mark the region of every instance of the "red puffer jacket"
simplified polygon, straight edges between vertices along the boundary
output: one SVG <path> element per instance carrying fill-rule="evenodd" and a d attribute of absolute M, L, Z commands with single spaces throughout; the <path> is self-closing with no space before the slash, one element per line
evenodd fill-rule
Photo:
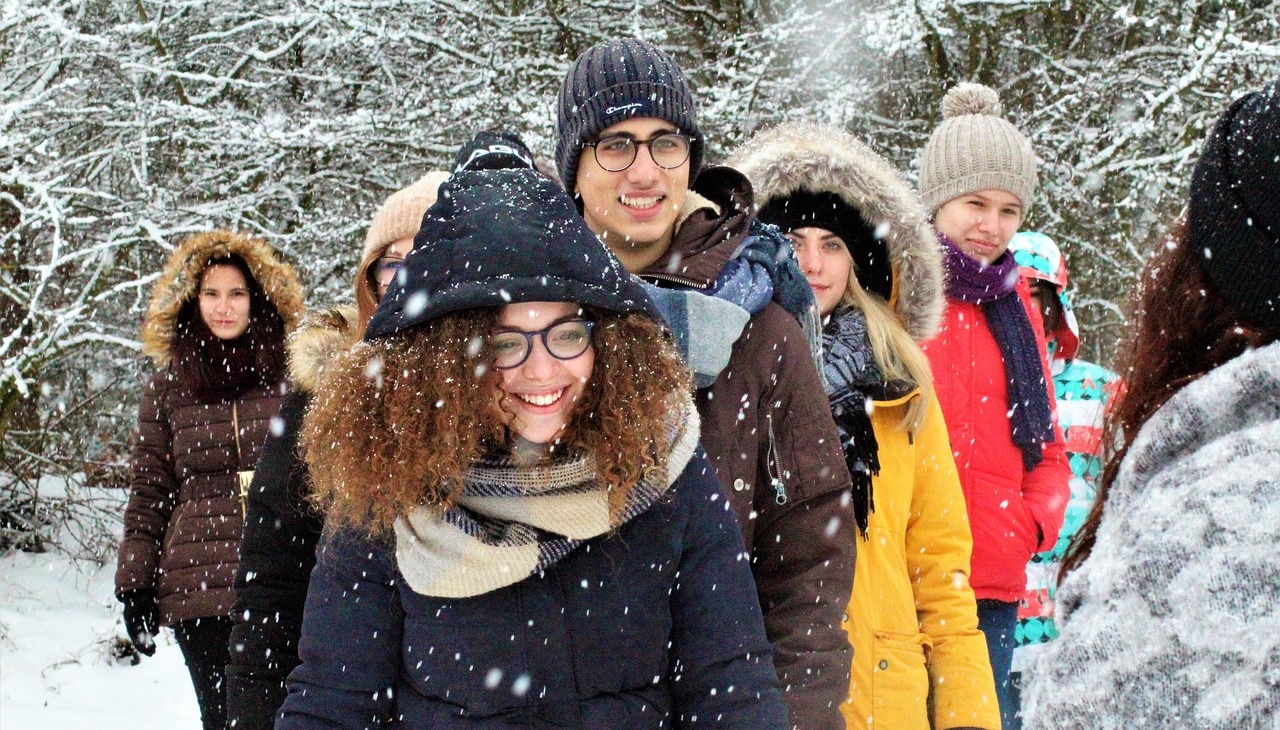
<path fill-rule="evenodd" d="M 1023 469 L 1022 455 L 1011 436 L 1003 358 L 980 306 L 948 298 L 943 324 L 936 338 L 923 344 L 933 370 L 938 398 L 943 410 L 966 502 L 973 538 L 971 584 L 977 598 L 1014 602 L 1025 590 L 1027 561 L 1033 553 L 1051 548 L 1057 540 L 1069 494 L 1068 482 L 1070 475 L 1061 432 L 1056 423 L 1056 404 L 1051 386 L 1047 388 L 1054 419 L 1054 441 L 1044 447 L 1042 463 L 1029 472 Z M 1028 311 L 1041 355 L 1045 383 L 1052 383 L 1045 353 L 1042 319 L 1032 305 L 1026 280 L 1019 280 L 1017 294 Z"/>

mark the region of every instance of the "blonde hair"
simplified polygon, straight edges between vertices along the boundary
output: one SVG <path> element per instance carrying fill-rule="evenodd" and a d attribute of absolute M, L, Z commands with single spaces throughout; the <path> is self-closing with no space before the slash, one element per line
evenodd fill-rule
<path fill-rule="evenodd" d="M 868 335 L 875 359 L 885 381 L 913 381 L 920 389 L 920 397 L 912 399 L 899 427 L 913 431 L 919 430 L 923 425 L 931 400 L 934 396 L 932 373 L 927 357 L 903 326 L 898 316 L 881 297 L 864 289 L 857 278 L 855 267 L 851 267 L 848 286 L 841 298 L 840 306 L 858 308 L 865 316 Z"/>

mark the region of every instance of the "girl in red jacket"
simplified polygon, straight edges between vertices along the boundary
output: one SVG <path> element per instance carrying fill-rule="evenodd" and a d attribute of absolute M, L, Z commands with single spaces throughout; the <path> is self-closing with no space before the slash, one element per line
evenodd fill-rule
<path fill-rule="evenodd" d="M 1056 417 L 1042 324 L 1008 247 L 1032 201 L 1036 183 L 1036 161 L 1028 141 L 1012 124 L 1000 117 L 999 97 L 988 87 L 964 82 L 951 90 L 943 100 L 944 121 L 931 136 L 921 156 L 920 189 L 943 249 L 947 305 L 939 335 L 922 346 L 930 361 L 968 509 L 973 538 L 971 584 L 978 599 L 979 626 L 986 635 L 1005 730 L 1019 727 L 1008 684 L 1019 598 L 1026 584 L 1025 566 L 1031 555 L 1055 545 L 1067 501 L 1069 470 Z"/>

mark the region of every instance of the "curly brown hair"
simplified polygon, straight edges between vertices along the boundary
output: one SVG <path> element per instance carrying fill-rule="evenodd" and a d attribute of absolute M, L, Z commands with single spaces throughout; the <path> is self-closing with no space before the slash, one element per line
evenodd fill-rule
<path fill-rule="evenodd" d="M 314 502 L 334 523 L 361 527 L 375 534 L 389 529 L 395 520 L 421 505 L 448 506 L 457 498 L 467 468 L 486 454 L 504 448 L 512 438 L 495 406 L 499 375 L 490 366 L 485 342 L 497 319 L 499 308 L 483 308 L 451 313 L 400 334 L 358 344 L 327 367 L 303 425 L 299 443 L 310 471 Z M 596 324 L 592 340 L 596 360 L 586 388 L 556 446 L 575 448 L 596 458 L 598 481 L 609 490 L 610 513 L 616 521 L 632 487 L 646 475 L 665 469 L 674 400 L 685 399 L 691 387 L 687 371 L 667 333 L 648 316 L 587 311 Z"/>
<path fill-rule="evenodd" d="M 1250 350 L 1280 339 L 1280 331 L 1249 326 L 1240 321 L 1233 308 L 1218 292 L 1200 265 L 1203 253 L 1189 245 L 1185 216 L 1179 219 L 1146 265 L 1133 298 L 1130 321 L 1136 323 L 1130 338 L 1120 351 L 1117 367 L 1125 383 L 1107 412 L 1103 434 L 1104 466 L 1090 514 L 1071 542 L 1059 570 L 1060 581 L 1085 561 L 1093 548 L 1109 490 L 1135 437 L 1148 419 L 1176 393 L 1211 370 Z"/>

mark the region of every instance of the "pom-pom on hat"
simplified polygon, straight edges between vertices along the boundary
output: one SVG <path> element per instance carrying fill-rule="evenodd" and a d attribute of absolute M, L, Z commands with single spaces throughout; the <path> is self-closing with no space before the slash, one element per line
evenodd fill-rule
<path fill-rule="evenodd" d="M 584 144 L 612 125 L 630 118 L 658 118 L 669 122 L 691 138 L 689 180 L 696 178 L 703 156 L 704 144 L 697 124 L 693 99 L 684 73 L 675 61 L 658 47 L 640 39 L 629 38 L 603 41 L 581 54 L 567 72 L 558 100 L 558 135 L 556 162 L 563 183 L 569 191 L 575 188 L 577 171 Z"/>
<path fill-rule="evenodd" d="M 944 121 L 935 129 L 922 152 L 920 172 L 920 193 L 926 207 L 931 214 L 951 199 L 981 190 L 1000 189 L 1015 194 L 1022 204 L 1024 216 L 1031 206 L 1037 183 L 1037 162 L 1028 140 L 1015 126 L 1002 117 L 1002 106 L 997 93 L 988 86 L 967 82 L 956 85 L 943 97 L 942 106 Z"/>
<path fill-rule="evenodd" d="M 440 187 L 438 202 L 427 211 L 410 253 L 366 329 L 365 340 L 391 335 L 455 311 L 529 301 L 567 301 L 602 310 L 621 313 L 634 312 L 646 314 L 659 323 L 663 321 L 638 280 L 632 278 L 581 218 L 567 194 L 553 181 L 530 168 L 458 172 Z"/>
<path fill-rule="evenodd" d="M 1236 308 L 1237 316 L 1246 323 L 1264 327 L 1280 327 L 1280 79 L 1235 101 L 1219 118 L 1207 140 L 1192 175 L 1187 220 L 1189 243 L 1202 255 L 1202 267 L 1221 294 Z"/>

